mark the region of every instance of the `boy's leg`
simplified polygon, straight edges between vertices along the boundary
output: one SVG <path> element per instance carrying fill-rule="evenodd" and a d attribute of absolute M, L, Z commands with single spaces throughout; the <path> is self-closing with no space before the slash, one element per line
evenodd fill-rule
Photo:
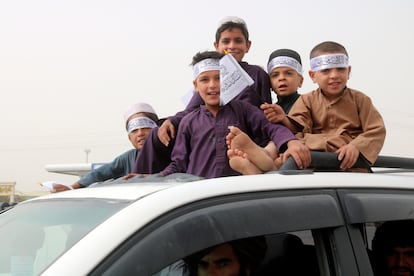
<path fill-rule="evenodd" d="M 341 163 L 338 159 L 338 154 L 331 152 L 327 152 L 311 151 L 311 163 L 309 167 L 318 171 L 340 171 L 340 163 Z M 289 157 L 279 170 L 299 170 L 293 158 Z M 357 161 L 352 168 L 359 168 L 366 169 L 370 170 L 370 167 L 360 156 Z"/>
<path fill-rule="evenodd" d="M 245 153 L 237 150 L 230 149 L 226 152 L 229 158 L 229 163 L 231 168 L 236 171 L 244 175 L 250 175 L 259 174 L 263 173 L 260 169 L 250 162 Z"/>
<path fill-rule="evenodd" d="M 279 153 L 277 148 L 273 141 L 270 141 L 264 148 L 266 152 L 267 152 L 272 160 L 274 160 L 279 157 Z"/>
<path fill-rule="evenodd" d="M 339 158 L 337 153 L 329 152 L 325 152 L 311 151 L 311 155 L 312 161 L 310 165 L 310 167 L 314 168 L 317 170 L 336 170 L 341 171 L 340 168 L 341 161 L 337 159 Z M 361 169 L 369 169 L 370 171 L 370 167 L 368 163 L 360 156 L 357 160 L 356 162 L 350 170 L 358 168 Z"/>
<path fill-rule="evenodd" d="M 337 157 L 337 154 L 329 152 L 328 152 L 311 151 L 311 161 L 310 168 L 323 171 L 324 170 L 333 171 L 337 171 L 339 170 L 340 162 Z M 289 157 L 281 167 L 280 170 L 297 170 L 299 169 L 295 161 L 292 157 Z"/>
<path fill-rule="evenodd" d="M 265 149 L 259 146 L 251 140 L 249 136 L 236 127 L 229 127 L 230 132 L 226 137 L 226 142 L 230 150 L 231 149 L 236 149 L 241 151 L 247 154 L 249 160 L 263 172 L 274 170 L 275 168 L 273 161 L 271 157 Z"/>
<path fill-rule="evenodd" d="M 280 168 L 279 170 L 281 171 L 298 170 L 299 170 L 295 161 L 292 156 L 289 156 L 287 159 Z"/>

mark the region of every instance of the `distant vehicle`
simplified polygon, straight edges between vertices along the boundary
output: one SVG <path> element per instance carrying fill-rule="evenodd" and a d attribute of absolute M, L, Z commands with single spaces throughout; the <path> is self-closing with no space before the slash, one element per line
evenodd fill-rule
<path fill-rule="evenodd" d="M 84 163 L 62 164 L 49 164 L 45 166 L 45 168 L 48 172 L 65 174 L 68 175 L 73 175 L 82 177 L 83 176 L 91 171 L 98 168 L 104 164 L 106 164 L 102 162 L 100 163 Z"/>
<path fill-rule="evenodd" d="M 178 174 L 165 177 L 133 178 L 129 180 L 116 180 L 98 184 L 92 187 L 43 196 L 22 202 L 0 214 L 0 275 L 162 275 L 172 265 L 193 253 L 220 243 L 251 237 L 264 236 L 267 242 L 267 251 L 256 275 L 266 275 L 259 271 L 276 271 L 281 263 L 274 260 L 293 260 L 294 266 L 290 266 L 289 275 L 324 275 L 369 276 L 374 275 L 369 256 L 373 234 L 377 223 L 391 220 L 414 219 L 414 159 L 404 158 L 382 158 L 378 162 L 394 169 L 375 169 L 374 173 L 319 172 L 299 171 L 287 174 L 277 172 L 259 175 L 226 177 L 205 180 L 190 175 Z M 288 244 L 293 236 L 296 244 Z"/>

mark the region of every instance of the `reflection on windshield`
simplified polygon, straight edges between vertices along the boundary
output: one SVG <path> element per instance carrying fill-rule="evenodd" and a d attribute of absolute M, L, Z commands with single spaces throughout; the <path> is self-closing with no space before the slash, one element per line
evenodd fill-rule
<path fill-rule="evenodd" d="M 90 198 L 92 199 L 61 199 L 23 203 L 0 215 L 0 242 L 2 250 L 0 250 L 0 275 L 31 275 L 40 273 L 58 257 L 66 251 L 94 228 L 116 212 L 128 204 L 124 201 Z"/>

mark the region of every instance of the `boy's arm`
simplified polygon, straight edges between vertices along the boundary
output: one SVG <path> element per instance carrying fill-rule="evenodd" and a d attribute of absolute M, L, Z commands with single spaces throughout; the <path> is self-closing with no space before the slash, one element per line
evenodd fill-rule
<path fill-rule="evenodd" d="M 170 143 L 171 139 L 174 139 L 179 125 L 183 117 L 189 113 L 197 108 L 204 103 L 198 92 L 194 92 L 192 97 L 190 101 L 187 105 L 185 110 L 178 112 L 173 116 L 168 117 L 158 129 L 158 137 L 161 142 L 166 146 Z"/>
<path fill-rule="evenodd" d="M 76 182 L 71 185 L 73 189 L 76 189 L 86 187 L 94 183 L 108 180 L 113 179 L 120 177 L 124 175 L 128 164 L 126 164 L 130 162 L 130 156 L 132 153 L 135 157 L 136 151 L 135 153 L 136 149 L 132 149 L 115 158 L 112 162 L 103 165 L 96 169 L 95 169 L 88 173 Z M 60 184 L 54 184 L 53 189 L 53 193 L 69 190 L 69 188 L 64 185 Z"/>
<path fill-rule="evenodd" d="M 178 128 L 176 140 L 172 151 L 170 164 L 163 170 L 160 173 L 161 176 L 166 176 L 175 173 L 183 173 L 187 172 L 188 163 L 189 157 L 188 157 L 190 153 L 188 147 L 187 148 L 188 141 L 191 137 L 188 131 L 188 122 L 185 118 Z"/>
<path fill-rule="evenodd" d="M 264 103 L 270 103 L 272 102 L 271 93 L 271 88 L 270 79 L 267 73 L 263 70 L 262 69 L 262 73 L 260 75 L 260 80 L 258 84 L 258 90 L 261 97 Z"/>
<path fill-rule="evenodd" d="M 294 134 L 288 128 L 283 125 L 279 123 L 272 123 L 267 120 L 259 110 L 258 115 L 254 110 L 250 110 L 247 112 L 249 119 L 252 123 L 250 125 L 251 129 L 255 132 L 255 135 L 260 135 L 258 132 L 262 130 L 264 131 L 263 135 L 269 138 L 277 147 L 279 152 L 284 152 L 284 159 L 290 156 L 294 159 L 299 169 L 303 169 L 309 166 L 311 159 L 309 148 L 296 138 Z M 283 109 L 282 111 L 283 115 L 284 113 Z"/>
<path fill-rule="evenodd" d="M 182 119 L 186 115 L 203 104 L 204 104 L 203 100 L 197 92 L 193 91 L 193 95 L 190 101 L 184 110 L 178 112 L 173 116 L 168 117 L 161 125 L 158 130 L 158 139 L 167 147 L 171 140 L 175 138 L 176 131 Z"/>
<path fill-rule="evenodd" d="M 287 142 L 287 148 L 283 155 L 283 162 L 286 162 L 287 159 L 290 155 L 294 159 L 296 164 L 299 169 L 304 169 L 308 167 L 311 163 L 311 154 L 309 148 L 300 141 L 298 140 L 291 140 Z"/>
<path fill-rule="evenodd" d="M 301 142 L 295 136 L 287 127 L 279 123 L 272 123 L 268 121 L 261 110 L 249 104 L 239 102 L 240 107 L 243 112 L 236 112 L 244 115 L 244 120 L 247 124 L 248 135 L 251 137 L 262 137 L 262 141 L 257 141 L 254 139 L 255 142 L 262 146 L 267 144 L 271 139 L 277 148 L 278 152 L 285 152 L 287 157 L 292 156 L 299 168 L 305 168 L 310 165 L 311 158 L 309 149 Z M 237 111 L 236 103 L 235 102 L 233 108 Z"/>
<path fill-rule="evenodd" d="M 291 140 L 298 140 L 295 136 L 288 128 L 283 125 L 279 123 L 272 123 L 268 121 L 261 110 L 249 104 L 241 103 L 241 109 L 245 115 L 244 119 L 247 123 L 248 126 L 249 136 L 254 137 L 262 137 L 261 141 L 255 140 L 256 144 L 258 142 L 267 144 L 269 140 L 273 141 L 280 151 L 282 145 L 286 146 L 286 143 Z M 286 149 L 283 147 L 282 151 Z"/>
<path fill-rule="evenodd" d="M 366 96 L 364 96 L 358 99 L 358 104 L 359 116 L 363 131 L 350 143 L 356 146 L 363 156 L 368 160 L 370 164 L 373 164 L 376 160 L 383 146 L 385 140 L 386 132 L 385 124 L 381 115 L 375 107 L 374 107 L 370 98 Z"/>
<path fill-rule="evenodd" d="M 172 123 L 170 119 L 166 119 L 158 129 L 158 130 L 157 134 L 158 138 L 164 146 L 168 147 L 169 144 L 171 140 L 175 138 L 175 127 L 173 123 Z"/>
<path fill-rule="evenodd" d="M 287 115 L 285 114 L 283 108 L 276 104 L 262 104 L 260 107 L 263 111 L 265 115 L 268 120 L 269 121 L 273 123 L 278 123 L 282 124 L 288 128 L 294 133 L 298 132 L 301 128 L 300 126 L 294 123 L 294 121 L 291 121 Z"/>
<path fill-rule="evenodd" d="M 295 102 L 289 112 L 287 116 L 286 116 L 288 121 L 284 121 L 284 125 L 288 127 L 292 132 L 296 133 L 300 132 L 307 133 L 312 133 L 313 120 L 311 112 L 311 104 L 312 94 L 306 94 L 299 97 Z"/>
<path fill-rule="evenodd" d="M 93 183 L 98 182 L 105 181 L 110 179 L 114 179 L 125 175 L 125 170 L 129 161 L 129 154 L 135 154 L 136 149 L 131 149 L 118 156 L 111 162 L 103 165 L 93 170 L 87 174 L 75 183 L 73 184 L 78 184 L 82 187 L 86 187 Z"/>
<path fill-rule="evenodd" d="M 167 119 L 175 126 L 175 129 L 178 129 L 178 127 L 183 117 L 197 108 L 204 103 L 198 92 L 194 92 L 194 93 L 190 101 L 187 105 L 185 109 L 185 110 L 178 112 L 173 116 L 171 116 Z"/>

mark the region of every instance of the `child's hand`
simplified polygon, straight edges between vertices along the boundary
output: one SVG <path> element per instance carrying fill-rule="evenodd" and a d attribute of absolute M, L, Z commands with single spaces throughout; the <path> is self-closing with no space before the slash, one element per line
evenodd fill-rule
<path fill-rule="evenodd" d="M 57 183 L 56 183 L 54 184 L 53 185 L 53 189 L 51 191 L 52 193 L 56 193 L 66 191 L 71 189 L 66 185 Z"/>
<path fill-rule="evenodd" d="M 166 146 L 168 146 L 170 141 L 175 137 L 175 130 L 174 126 L 169 119 L 168 119 L 163 122 L 163 124 L 159 127 L 158 132 L 158 137 L 161 142 Z"/>
<path fill-rule="evenodd" d="M 290 155 L 294 159 L 299 169 L 305 169 L 310 165 L 311 161 L 311 156 L 309 148 L 300 141 L 298 140 L 291 140 L 287 142 L 288 147 L 287 150 L 284 152 L 282 157 L 283 163 L 286 162 L 287 159 Z"/>
<path fill-rule="evenodd" d="M 273 123 L 281 123 L 286 117 L 284 110 L 278 105 L 276 104 L 270 104 L 264 103 L 266 104 L 262 104 L 260 107 L 264 112 L 265 115 L 268 120 Z"/>
<path fill-rule="evenodd" d="M 140 178 L 149 176 L 151 174 L 142 174 L 130 173 L 125 176 L 123 176 L 123 179 L 126 180 L 130 179 L 134 177 L 140 177 Z"/>
<path fill-rule="evenodd" d="M 127 180 L 134 177 L 138 175 L 139 174 L 134 173 L 130 173 L 123 177 L 124 180 Z"/>
<path fill-rule="evenodd" d="M 353 144 L 347 144 L 338 149 L 336 152 L 338 155 L 338 160 L 341 161 L 340 168 L 341 170 L 345 170 L 353 167 L 357 160 L 359 156 L 360 152 Z"/>

